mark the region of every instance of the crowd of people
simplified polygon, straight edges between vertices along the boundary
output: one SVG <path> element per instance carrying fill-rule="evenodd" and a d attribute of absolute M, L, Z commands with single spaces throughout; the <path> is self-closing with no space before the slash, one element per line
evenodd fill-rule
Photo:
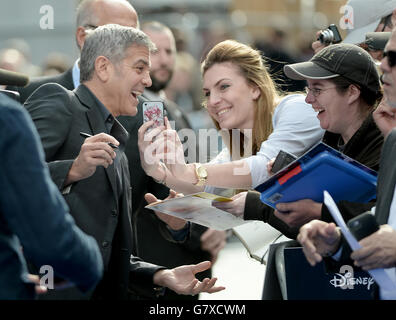
<path fill-rule="evenodd" d="M 307 82 L 306 91 L 285 92 L 276 82 L 260 49 L 231 39 L 214 44 L 201 63 L 202 90 L 205 118 L 213 120 L 213 126 L 219 133 L 225 147 L 216 153 L 207 163 L 192 161 L 189 153 L 201 152 L 207 142 L 196 137 L 197 125 L 189 113 L 169 97 L 178 57 L 175 36 L 170 28 L 157 21 L 140 24 L 138 14 L 127 0 L 83 0 L 77 8 L 76 41 L 81 54 L 73 66 L 61 73 L 33 79 L 26 87 L 9 86 L 5 89 L 19 93 L 20 104 L 0 93 L 0 147 L 3 151 L 0 160 L 0 247 L 0 299 L 87 300 L 137 299 L 188 300 L 197 299 L 200 292 L 215 293 L 225 289 L 211 273 L 211 267 L 226 244 L 228 233 L 209 228 L 145 208 L 145 204 L 203 191 L 229 197 L 231 202 L 212 202 L 214 206 L 245 220 L 260 220 L 268 223 L 288 237 L 297 240 L 310 264 L 314 265 L 324 259 L 338 265 L 350 264 L 363 269 L 387 268 L 396 283 L 396 196 L 396 166 L 391 156 L 396 150 L 396 70 L 396 30 L 392 32 L 384 50 L 372 52 L 364 43 L 365 33 L 391 31 L 396 24 L 396 0 L 382 0 L 365 3 L 371 10 L 359 10 L 364 0 L 349 0 L 357 23 L 342 43 L 326 45 L 317 40 L 311 45 L 316 54 L 308 61 L 283 66 L 284 76 L 298 83 Z M 378 173 L 377 198 L 369 203 L 342 201 L 337 204 L 346 222 L 371 209 L 381 229 L 360 241 L 362 248 L 352 252 L 324 204 L 309 199 L 277 204 L 275 210 L 261 202 L 259 193 L 253 190 L 271 176 L 271 165 L 281 149 L 299 157 L 320 140 Z M 142 105 L 147 100 L 164 102 L 164 124 L 154 128 L 153 121 L 143 122 Z M 50 266 L 54 272 L 53 286 L 44 286 L 38 275 L 42 266 Z M 378 287 L 374 299 L 396 299 L 396 293 Z M 275 262 L 269 259 L 265 282 L 276 281 Z M 262 298 L 271 299 L 280 295 L 275 292 Z M 189 130 L 195 134 L 189 135 L 180 135 Z"/>

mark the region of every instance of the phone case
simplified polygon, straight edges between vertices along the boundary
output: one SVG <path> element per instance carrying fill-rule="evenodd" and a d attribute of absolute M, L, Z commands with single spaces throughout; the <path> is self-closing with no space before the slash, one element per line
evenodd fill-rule
<path fill-rule="evenodd" d="M 159 101 L 147 101 L 143 102 L 143 123 L 153 120 L 155 124 L 150 128 L 152 128 L 164 125 L 164 107 L 163 102 Z"/>
<path fill-rule="evenodd" d="M 355 237 L 358 240 L 360 240 L 379 230 L 379 226 L 373 214 L 369 211 L 368 211 L 348 221 L 347 225 L 349 228 L 351 232 Z"/>
<path fill-rule="evenodd" d="M 298 158 L 295 157 L 295 156 L 289 153 L 282 150 L 280 150 L 275 160 L 271 170 L 274 174 L 275 173 L 279 171 Z"/>

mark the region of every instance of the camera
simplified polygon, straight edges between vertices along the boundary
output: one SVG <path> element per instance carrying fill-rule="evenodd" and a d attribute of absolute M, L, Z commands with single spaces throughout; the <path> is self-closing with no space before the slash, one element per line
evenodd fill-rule
<path fill-rule="evenodd" d="M 340 43 L 342 40 L 341 36 L 336 25 L 335 24 L 331 24 L 328 28 L 328 29 L 322 31 L 318 37 L 317 41 L 318 40 L 322 43 L 327 45 L 329 44 L 333 44 Z"/>

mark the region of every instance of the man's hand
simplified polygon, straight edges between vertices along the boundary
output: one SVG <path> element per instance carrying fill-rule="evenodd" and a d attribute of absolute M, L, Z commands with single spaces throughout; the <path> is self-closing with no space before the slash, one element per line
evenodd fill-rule
<path fill-rule="evenodd" d="M 386 139 L 387 136 L 393 128 L 396 128 L 396 108 L 393 108 L 389 106 L 385 100 L 386 99 L 382 99 L 382 100 L 373 113 L 373 117 L 378 127 Z"/>
<path fill-rule="evenodd" d="M 154 210 L 155 213 L 157 217 L 168 225 L 171 229 L 175 230 L 179 230 L 184 228 L 187 221 L 180 218 L 179 218 L 166 214 Z M 154 195 L 150 193 L 146 193 L 144 197 L 148 204 L 150 204 L 156 202 L 160 202 L 163 200 L 158 200 Z M 171 189 L 168 196 L 165 200 L 183 196 L 183 194 L 179 193 L 179 194 L 175 191 Z"/>
<path fill-rule="evenodd" d="M 312 220 L 316 219 L 320 219 L 321 215 L 322 204 L 309 199 L 305 199 L 297 201 L 286 203 L 278 203 L 276 206 L 277 210 L 275 210 L 274 215 L 283 221 L 291 227 L 300 227 L 305 224 Z"/>
<path fill-rule="evenodd" d="M 219 251 L 225 247 L 226 243 L 227 236 L 225 231 L 221 231 L 212 229 L 208 229 L 202 234 L 200 239 L 201 243 L 201 249 L 207 251 L 211 254 L 212 260 L 211 258 L 212 265 L 217 259 Z"/>
<path fill-rule="evenodd" d="M 355 265 L 360 267 L 364 270 L 369 270 L 379 268 L 388 268 L 396 266 L 396 232 L 390 225 L 382 225 L 378 231 L 363 239 L 359 243 L 361 244 L 362 248 L 355 251 L 351 254 L 351 258 L 355 261 Z"/>
<path fill-rule="evenodd" d="M 301 228 L 299 233 L 297 239 L 302 246 L 303 247 L 303 251 L 309 263 L 313 266 L 322 261 L 322 256 L 326 256 L 334 254 L 341 240 L 341 234 L 339 230 L 334 223 L 328 223 L 318 220 L 313 220 Z"/>
<path fill-rule="evenodd" d="M 241 192 L 232 197 L 232 201 L 228 201 L 224 202 L 218 201 L 213 201 L 211 205 L 217 208 L 228 212 L 234 215 L 234 216 L 243 218 L 244 214 L 247 192 Z"/>
<path fill-rule="evenodd" d="M 66 179 L 64 186 L 66 186 L 74 182 L 90 177 L 95 173 L 97 166 L 102 166 L 106 168 L 113 163 L 113 159 L 117 156 L 111 146 L 107 143 L 111 143 L 118 146 L 119 142 L 113 137 L 105 133 L 101 133 L 85 139 L 85 140 L 80 150 L 80 153 L 74 161 Z"/>
<path fill-rule="evenodd" d="M 215 293 L 221 291 L 225 289 L 225 287 L 219 286 L 214 286 L 218 278 L 211 278 L 213 279 L 206 278 L 201 282 L 195 277 L 196 273 L 203 272 L 211 267 L 211 263 L 209 261 L 205 261 L 195 265 L 185 265 L 171 269 L 160 270 L 154 274 L 154 278 L 153 280 L 154 284 L 165 287 L 167 287 L 172 290 L 179 294 L 190 295 L 195 295 L 201 292 Z"/>
<path fill-rule="evenodd" d="M 35 284 L 35 290 L 36 294 L 43 294 L 47 292 L 47 287 L 40 285 L 40 279 L 38 275 L 28 274 L 28 280 Z"/>
<path fill-rule="evenodd" d="M 314 51 L 315 54 L 322 50 L 322 49 L 326 47 L 326 45 L 322 43 L 318 40 L 314 41 L 316 42 L 313 42 L 311 46 Z M 317 40 L 320 34 L 323 30 L 319 30 L 316 34 L 316 35 Z"/>

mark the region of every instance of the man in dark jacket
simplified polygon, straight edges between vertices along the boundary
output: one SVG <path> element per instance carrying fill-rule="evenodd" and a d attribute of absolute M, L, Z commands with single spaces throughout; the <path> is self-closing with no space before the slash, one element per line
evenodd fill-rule
<path fill-rule="evenodd" d="M 202 291 L 215 292 L 223 288 L 213 286 L 216 280 L 205 279 L 201 283 L 195 277 L 195 273 L 203 271 L 210 267 L 210 262 L 205 262 L 197 265 L 183 266 L 171 270 L 142 261 L 133 255 L 133 235 L 130 216 L 132 208 L 128 167 L 124 151 L 128 133 L 115 118 L 120 115 L 134 116 L 137 111 L 138 97 L 151 82 L 149 75 L 150 53 L 154 46 L 147 36 L 137 29 L 115 25 L 107 25 L 94 29 L 86 40 L 82 51 L 80 65 L 82 82 L 76 90 L 70 91 L 57 84 L 47 84 L 42 86 L 29 97 L 25 104 L 37 128 L 42 141 L 52 178 L 64 195 L 77 224 L 100 243 L 105 269 L 104 277 L 92 295 L 81 296 L 71 289 L 53 296 L 58 299 L 127 299 L 130 291 L 138 295 L 156 296 L 155 286 L 168 287 L 180 294 L 196 294 Z M 85 139 L 80 133 L 92 135 Z"/>

